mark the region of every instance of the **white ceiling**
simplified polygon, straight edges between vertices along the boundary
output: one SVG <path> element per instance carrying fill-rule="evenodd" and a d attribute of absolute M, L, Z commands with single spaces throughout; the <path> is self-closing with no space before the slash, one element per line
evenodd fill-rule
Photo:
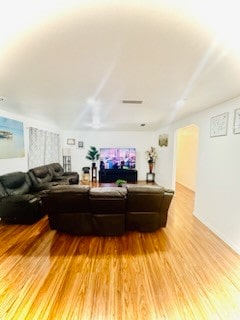
<path fill-rule="evenodd" d="M 141 0 L 117 1 L 37 0 L 8 0 L 0 14 L 0 97 L 5 98 L 0 103 L 0 109 L 25 115 L 41 120 L 55 121 L 62 129 L 91 130 L 154 130 L 189 115 L 240 95 L 240 43 L 239 39 L 240 21 L 238 14 L 237 1 L 209 1 L 190 0 L 147 1 Z M 121 104 L 122 99 L 144 100 L 142 104 Z M 140 127 L 143 122 L 146 126 Z"/>

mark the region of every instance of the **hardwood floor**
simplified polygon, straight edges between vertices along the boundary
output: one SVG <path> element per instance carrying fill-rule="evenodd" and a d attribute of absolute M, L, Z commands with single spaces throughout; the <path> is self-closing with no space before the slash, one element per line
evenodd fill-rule
<path fill-rule="evenodd" d="M 132 232 L 120 237 L 77 237 L 49 230 L 48 222 L 46 217 L 32 226 L 0 225 L 0 320 L 17 319 L 82 319 L 124 319 L 167 319 L 171 320 L 180 319 L 214 320 L 221 319 L 227 320 L 240 319 L 240 257 L 211 232 L 192 215 L 194 196 L 193 192 L 178 184 L 175 196 L 171 205 L 167 227 L 154 233 L 145 233 Z"/>

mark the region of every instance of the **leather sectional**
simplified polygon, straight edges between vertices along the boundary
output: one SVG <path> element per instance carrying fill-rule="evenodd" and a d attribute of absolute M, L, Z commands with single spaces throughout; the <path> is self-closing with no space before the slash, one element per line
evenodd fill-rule
<path fill-rule="evenodd" d="M 41 191 L 64 184 L 78 184 L 79 180 L 79 176 L 77 172 L 64 173 L 61 165 L 57 163 L 54 163 L 40 167 L 31 169 L 27 173 L 21 172 L 16 172 L 10 173 L 0 176 L 0 220 L 6 223 L 31 224 L 42 218 L 45 213 L 42 208 Z"/>
<path fill-rule="evenodd" d="M 129 230 L 134 230 L 142 232 L 152 232 L 166 226 L 169 207 L 174 194 L 174 190 L 167 190 L 162 187 L 156 186 L 127 185 L 121 188 L 117 187 L 110 187 L 92 188 L 81 186 L 60 186 L 42 192 L 42 198 L 43 210 L 48 214 L 50 227 L 51 229 L 78 235 L 118 236 Z"/>

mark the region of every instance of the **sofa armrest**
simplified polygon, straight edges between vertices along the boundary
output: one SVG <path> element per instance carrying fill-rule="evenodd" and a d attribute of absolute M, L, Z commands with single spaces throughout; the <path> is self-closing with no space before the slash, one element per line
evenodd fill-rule
<path fill-rule="evenodd" d="M 69 176 L 74 175 L 78 175 L 78 173 L 76 172 L 64 172 L 63 176 Z"/>
<path fill-rule="evenodd" d="M 167 222 L 168 211 L 174 194 L 174 191 L 170 189 L 165 189 L 164 191 L 164 195 L 161 206 L 160 211 L 161 213 L 160 218 L 160 222 L 159 222 L 161 227 L 165 227 Z"/>

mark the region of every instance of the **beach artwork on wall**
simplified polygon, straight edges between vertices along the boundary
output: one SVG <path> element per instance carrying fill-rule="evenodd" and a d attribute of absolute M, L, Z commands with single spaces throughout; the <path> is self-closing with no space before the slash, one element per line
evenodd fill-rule
<path fill-rule="evenodd" d="M 24 149 L 24 139 L 23 124 L 22 122 L 3 117 L 0 117 L 0 157 L 1 159 L 10 158 L 15 158 L 24 157 L 25 154 Z"/>

